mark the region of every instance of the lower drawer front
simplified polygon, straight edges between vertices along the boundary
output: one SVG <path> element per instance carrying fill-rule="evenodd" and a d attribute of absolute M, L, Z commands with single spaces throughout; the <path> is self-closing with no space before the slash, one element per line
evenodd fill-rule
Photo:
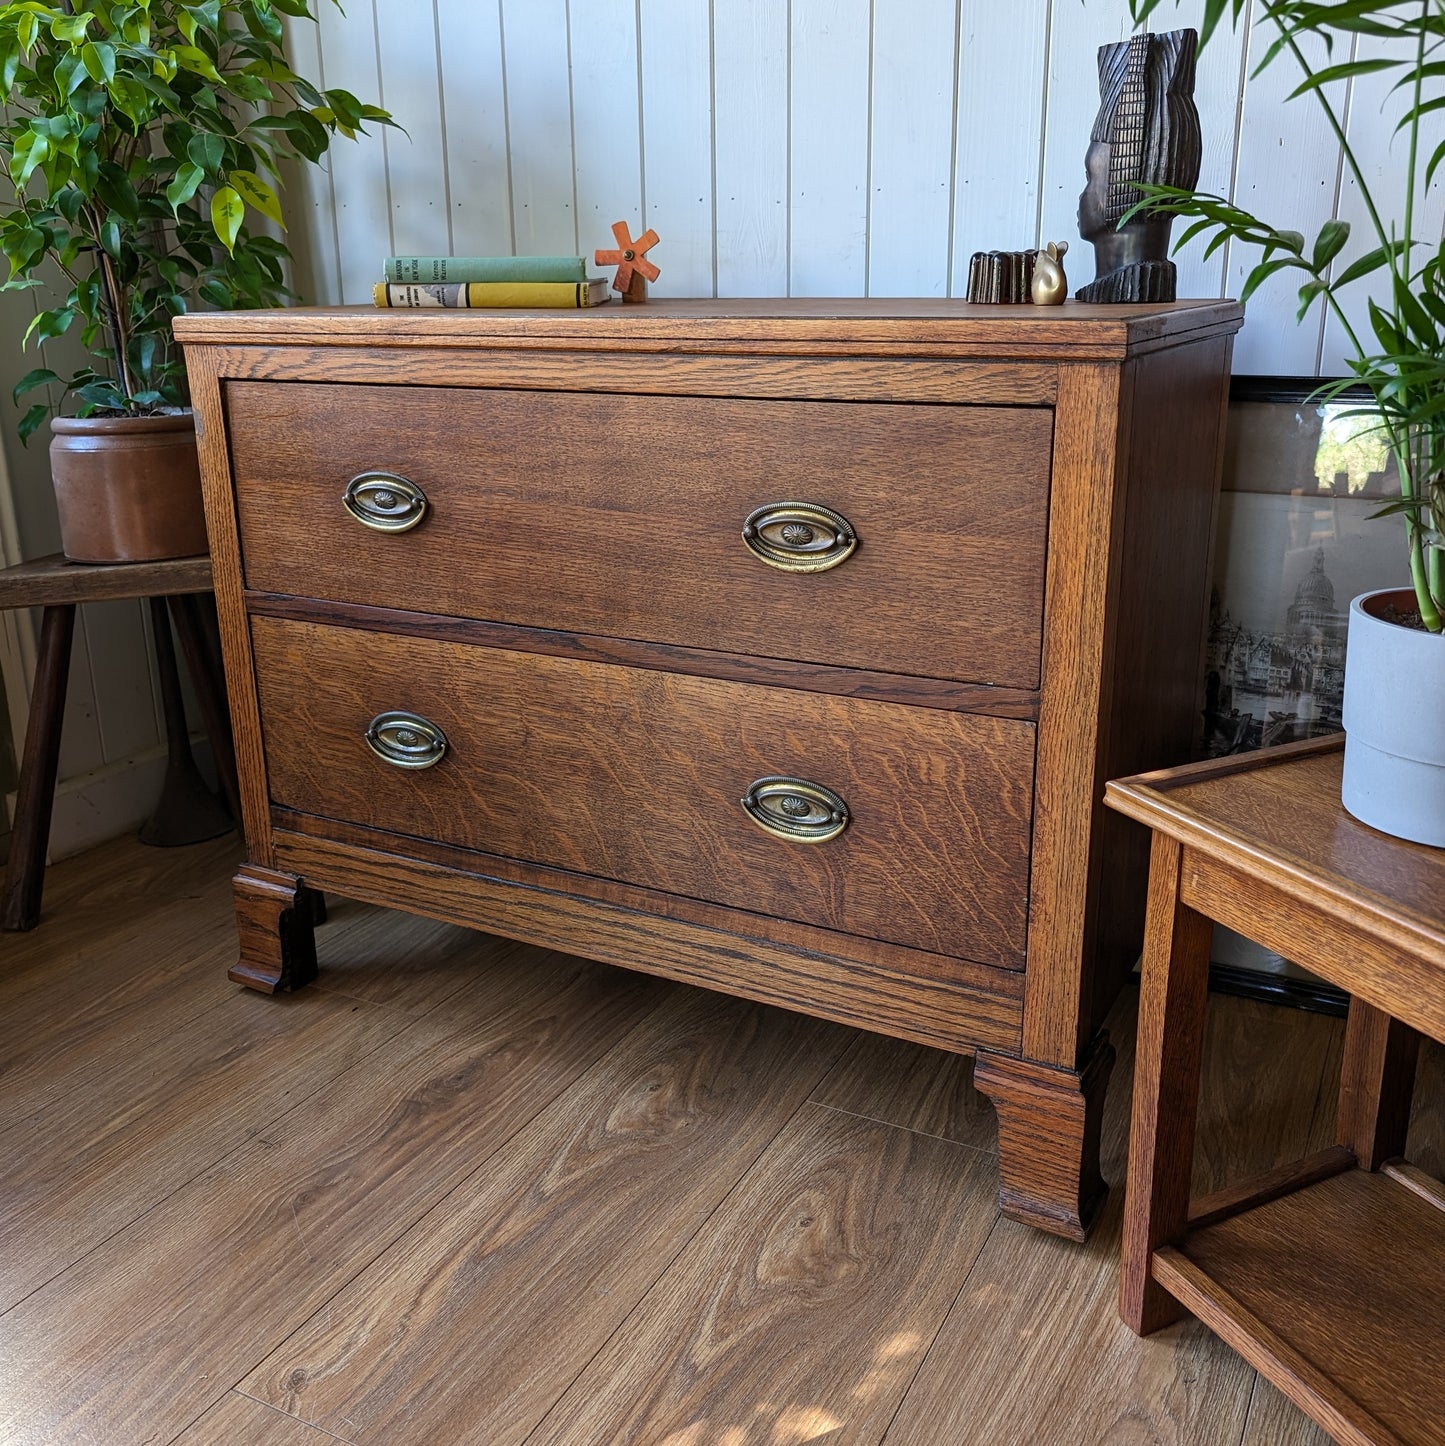
<path fill-rule="evenodd" d="M 271 797 L 284 807 L 1005 967 L 1019 967 L 1024 956 L 1034 739 L 1029 723 L 259 617 L 252 624 Z M 843 799 L 850 821 L 824 843 L 778 838 L 755 823 L 740 802 L 759 779 L 787 777 L 822 786 Z M 421 715 L 442 730 L 448 746 L 440 762 L 426 769 L 402 769 L 376 755 L 365 736 L 373 718 L 395 710 Z M 792 795 L 785 788 L 762 812 L 789 822 Z"/>

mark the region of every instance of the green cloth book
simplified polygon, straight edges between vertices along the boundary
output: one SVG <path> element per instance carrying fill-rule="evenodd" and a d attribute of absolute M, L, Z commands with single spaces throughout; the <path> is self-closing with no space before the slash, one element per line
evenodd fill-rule
<path fill-rule="evenodd" d="M 376 306 L 399 308 L 405 307 L 459 309 L 496 307 L 517 308 L 580 308 L 600 305 L 607 301 L 609 284 L 605 277 L 581 281 L 557 282 L 402 284 L 377 283 L 373 289 Z"/>
<path fill-rule="evenodd" d="M 436 284 L 481 282 L 502 283 L 533 282 L 584 282 L 587 278 L 584 258 L 579 256 L 559 257 L 512 256 L 482 257 L 406 256 L 387 258 L 384 264 L 384 280 L 391 283 Z"/>

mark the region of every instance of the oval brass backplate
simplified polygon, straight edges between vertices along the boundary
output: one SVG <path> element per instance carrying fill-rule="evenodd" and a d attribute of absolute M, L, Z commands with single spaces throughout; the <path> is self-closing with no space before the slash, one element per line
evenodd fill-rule
<path fill-rule="evenodd" d="M 388 711 L 372 719 L 365 732 L 365 740 L 373 752 L 387 763 L 403 769 L 420 770 L 435 766 L 447 752 L 448 742 L 441 728 L 421 715 L 405 711 Z"/>
<path fill-rule="evenodd" d="M 831 789 L 810 781 L 784 776 L 769 776 L 754 781 L 741 801 L 743 809 L 758 826 L 774 836 L 791 842 L 820 843 L 836 837 L 846 829 L 850 821 L 849 809 L 843 799 Z"/>
<path fill-rule="evenodd" d="M 349 481 L 343 493 L 343 503 L 351 516 L 370 529 L 390 533 L 405 532 L 415 527 L 423 520 L 428 508 L 428 502 L 421 488 L 406 478 L 382 470 L 360 473 Z"/>
<path fill-rule="evenodd" d="M 742 532 L 743 540 L 753 554 L 769 566 L 791 572 L 821 572 L 837 566 L 854 553 L 859 541 L 855 528 L 840 514 L 819 504 L 796 502 L 765 504 L 747 516 Z"/>

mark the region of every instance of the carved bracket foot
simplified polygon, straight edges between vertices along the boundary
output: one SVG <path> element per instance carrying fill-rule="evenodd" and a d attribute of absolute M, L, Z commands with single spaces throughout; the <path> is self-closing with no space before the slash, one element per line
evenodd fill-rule
<path fill-rule="evenodd" d="M 1076 1241 L 1083 1242 L 1108 1192 L 1099 1169 L 1099 1146 L 1103 1099 L 1116 1054 L 1102 1030 L 1092 1043 L 1082 1070 L 1072 1071 L 979 1050 L 974 1085 L 994 1104 L 999 1122 L 1000 1208 L 1006 1216 Z"/>
<path fill-rule="evenodd" d="M 230 980 L 267 993 L 297 989 L 312 981 L 317 974 L 314 926 L 325 913 L 318 894 L 304 887 L 296 876 L 245 864 L 234 877 L 233 885 L 240 950 L 238 962 L 229 972 Z"/>

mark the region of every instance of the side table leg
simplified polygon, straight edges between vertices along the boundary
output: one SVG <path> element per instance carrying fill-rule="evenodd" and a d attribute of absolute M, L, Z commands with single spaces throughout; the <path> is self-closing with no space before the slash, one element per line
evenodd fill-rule
<path fill-rule="evenodd" d="M 1342 1064 L 1337 1120 L 1337 1141 L 1352 1150 L 1363 1169 L 1375 1171 L 1386 1161 L 1404 1154 L 1412 1101 L 1420 1036 L 1410 1027 L 1354 997 L 1350 1002 Z"/>
<path fill-rule="evenodd" d="M 1180 1240 L 1187 1226 L 1200 1081 L 1212 926 L 1207 918 L 1180 903 L 1180 878 L 1183 849 L 1178 841 L 1156 832 L 1152 843 L 1121 1262 L 1120 1315 L 1137 1334 L 1148 1334 L 1181 1317 L 1185 1309 L 1151 1278 L 1152 1255 L 1158 1247 Z"/>
<path fill-rule="evenodd" d="M 228 972 L 230 980 L 267 993 L 297 989 L 312 981 L 317 975 L 312 894 L 296 876 L 245 864 L 234 877 L 233 885 L 240 950 L 239 962 Z"/>
<path fill-rule="evenodd" d="M 50 829 L 76 609 L 72 603 L 44 608 L 38 659 L 21 766 L 11 848 L 0 906 L 0 930 L 22 931 L 34 928 L 40 917 L 47 843 Z"/>
<path fill-rule="evenodd" d="M 993 1102 L 999 1122 L 1000 1210 L 1011 1218 L 1078 1242 L 1084 1241 L 1108 1191 L 1098 1167 L 1103 1099 L 1116 1054 L 1102 1030 L 1093 1042 L 1081 1071 L 1050 1067 L 1036 1062 L 980 1051 L 976 1057 L 975 1086 Z"/>

